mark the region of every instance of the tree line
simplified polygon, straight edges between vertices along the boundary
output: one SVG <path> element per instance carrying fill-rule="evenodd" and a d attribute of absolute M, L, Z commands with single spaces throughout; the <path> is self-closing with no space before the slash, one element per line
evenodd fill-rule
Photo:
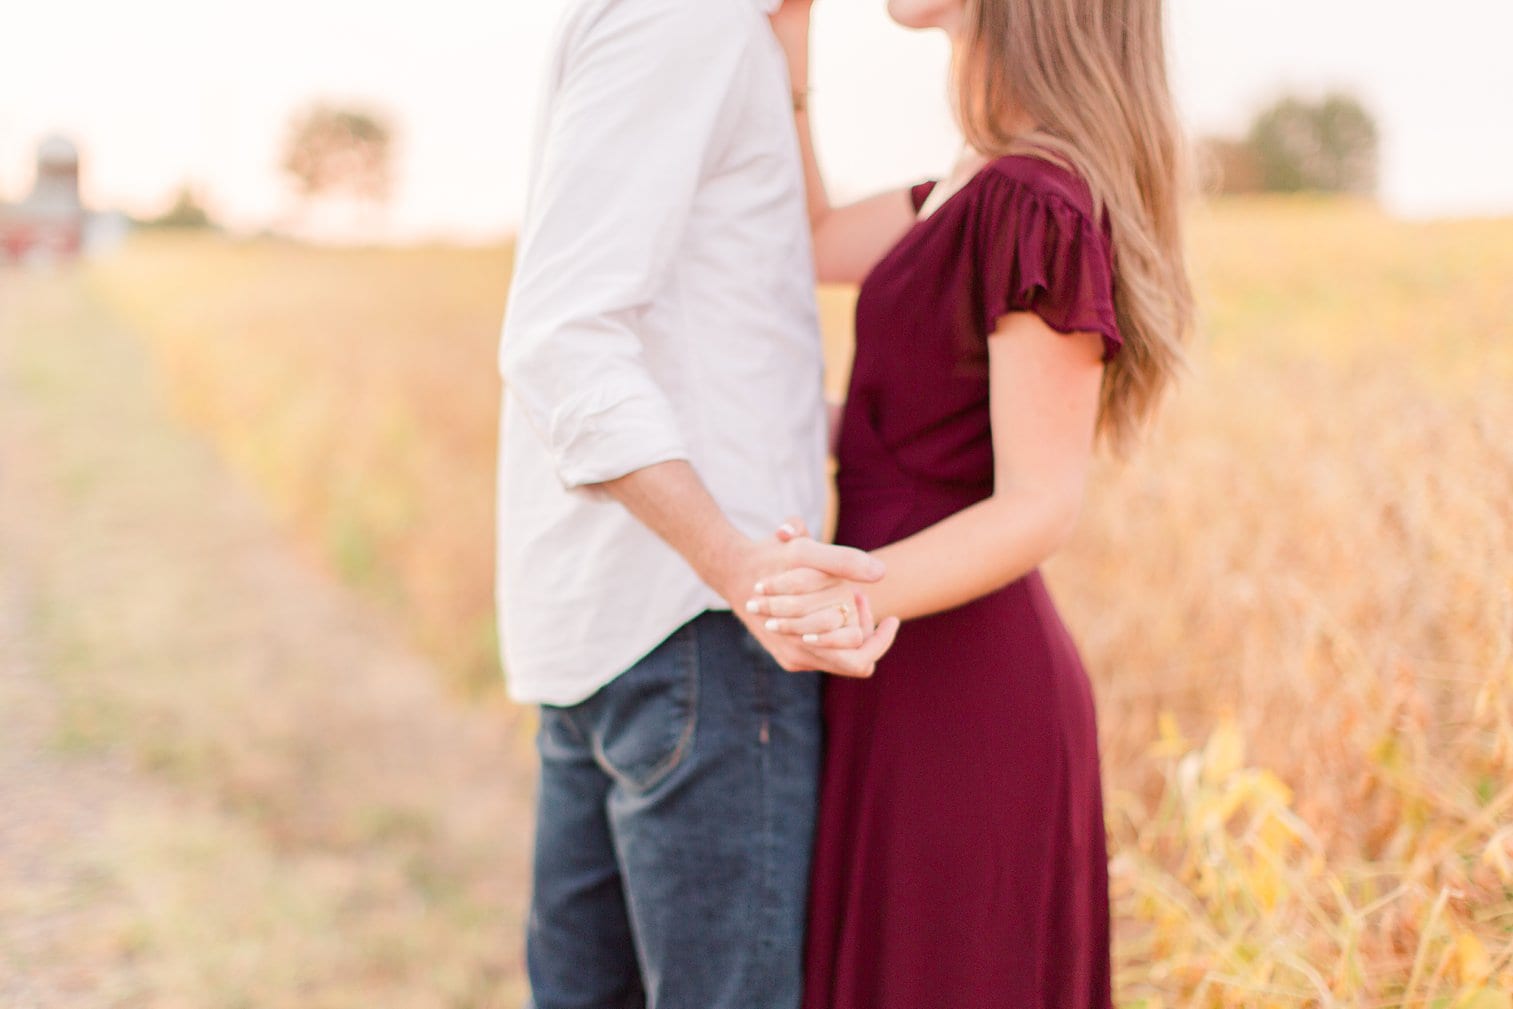
<path fill-rule="evenodd" d="M 371 110 L 318 103 L 293 114 L 286 130 L 280 157 L 280 170 L 294 192 L 301 210 L 325 199 L 343 199 L 381 212 L 391 196 L 395 131 L 383 114 Z M 161 215 L 136 222 L 149 227 L 197 229 L 217 227 L 198 189 L 186 183 L 179 188 L 173 205 Z"/>
<path fill-rule="evenodd" d="M 1205 191 L 1218 193 L 1289 192 L 1311 191 L 1373 196 L 1378 183 L 1380 134 L 1374 118 L 1361 101 L 1346 93 L 1330 93 L 1315 101 L 1286 95 L 1259 111 L 1242 137 L 1208 137 L 1199 144 Z M 395 132 L 383 114 L 367 110 L 319 103 L 293 115 L 283 142 L 280 167 L 303 208 L 323 199 L 343 198 L 381 211 L 391 195 Z M 198 191 L 185 184 L 166 213 L 137 223 L 156 227 L 207 228 L 216 226 Z"/>
<path fill-rule="evenodd" d="M 1242 138 L 1207 138 L 1200 146 L 1207 190 L 1222 193 L 1279 192 L 1319 192 L 1374 196 L 1378 185 L 1380 137 L 1376 121 L 1364 104 L 1350 94 L 1335 92 L 1313 101 L 1295 96 L 1283 96 L 1259 112 Z"/>

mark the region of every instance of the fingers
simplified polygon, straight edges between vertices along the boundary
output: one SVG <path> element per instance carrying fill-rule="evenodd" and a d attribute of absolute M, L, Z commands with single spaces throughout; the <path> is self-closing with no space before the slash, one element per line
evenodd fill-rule
<path fill-rule="evenodd" d="M 849 592 L 838 596 L 833 590 L 777 597 L 771 596 L 756 597 L 747 601 L 746 610 L 750 614 L 788 621 L 807 617 L 827 609 L 838 614 L 840 604 L 849 599 Z M 819 627 L 820 631 L 832 628 Z M 786 625 L 780 629 L 787 630 Z"/>
<path fill-rule="evenodd" d="M 834 588 L 840 584 L 840 580 L 826 573 L 813 568 L 795 568 L 763 579 L 755 584 L 754 591 L 757 596 L 769 595 L 773 596 L 802 595 Z"/>
<path fill-rule="evenodd" d="M 875 623 L 869 599 L 865 594 L 858 592 L 854 594 L 860 627 L 863 633 L 864 638 L 871 637 L 875 631 Z"/>
<path fill-rule="evenodd" d="M 816 633 L 804 633 L 802 640 L 806 646 L 816 649 L 827 649 L 839 651 L 854 650 L 860 648 L 866 641 L 867 635 L 862 628 L 854 624 L 850 624 L 832 631 Z"/>
<path fill-rule="evenodd" d="M 890 617 L 884 620 L 875 634 L 856 649 L 835 653 L 836 674 L 853 678 L 866 678 L 872 676 L 876 669 L 876 663 L 891 648 L 900 625 L 898 618 Z"/>
<path fill-rule="evenodd" d="M 787 519 L 777 530 L 777 538 L 779 542 L 787 543 L 797 539 L 810 537 L 811 535 L 803 518 L 795 516 Z"/>
<path fill-rule="evenodd" d="M 806 639 L 811 635 L 827 634 L 848 627 L 857 627 L 852 606 L 845 604 L 832 602 L 804 615 L 788 619 L 773 617 L 765 621 L 765 628 L 771 632 L 805 636 L 806 643 L 814 644 Z"/>
<path fill-rule="evenodd" d="M 886 617 L 875 633 L 861 648 L 860 652 L 869 660 L 873 667 L 891 648 L 901 625 L 899 618 L 895 616 Z"/>
<path fill-rule="evenodd" d="M 884 565 L 867 553 L 853 548 L 817 542 L 811 538 L 793 540 L 786 546 L 795 562 L 790 567 L 807 567 L 816 569 L 841 579 L 864 582 L 874 582 L 880 580 L 885 572 Z"/>
<path fill-rule="evenodd" d="M 802 664 L 804 668 L 849 678 L 868 678 L 874 674 L 877 663 L 893 645 L 900 626 L 898 617 L 887 617 L 877 628 L 876 632 L 852 648 L 843 645 L 837 649 L 829 649 L 817 644 L 809 646 L 812 650 Z M 859 628 L 849 628 L 859 636 Z"/>

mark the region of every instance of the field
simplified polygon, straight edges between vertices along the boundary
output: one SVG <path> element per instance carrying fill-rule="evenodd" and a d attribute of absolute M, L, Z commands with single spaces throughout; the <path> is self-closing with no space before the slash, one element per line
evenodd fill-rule
<path fill-rule="evenodd" d="M 1145 447 L 1124 462 L 1102 461 L 1074 545 L 1046 570 L 1098 688 L 1118 924 L 1117 990 L 1121 1007 L 1513 1007 L 1513 441 L 1513 220 L 1404 224 L 1361 204 L 1294 199 L 1224 202 L 1195 212 L 1192 243 L 1205 320 L 1191 369 Z M 526 726 L 500 702 L 492 617 L 492 512 L 498 385 L 493 363 L 510 262 L 508 249 L 337 250 L 147 234 L 78 277 L 79 292 L 133 335 L 178 417 L 203 434 L 313 563 L 335 574 L 442 671 L 449 694 L 509 725 L 511 768 L 527 768 Z M 472 855 L 445 863 L 457 910 L 395 934 L 408 971 L 480 912 L 471 895 L 497 885 Z M 845 381 L 849 291 L 823 292 L 832 386 Z M 299 816 L 280 778 L 256 791 L 276 824 Z M 361 1005 L 363 988 L 333 983 L 320 1005 Z M 459 981 L 451 1005 L 495 1005 Z M 490 976 L 511 971 L 496 952 L 478 957 Z"/>

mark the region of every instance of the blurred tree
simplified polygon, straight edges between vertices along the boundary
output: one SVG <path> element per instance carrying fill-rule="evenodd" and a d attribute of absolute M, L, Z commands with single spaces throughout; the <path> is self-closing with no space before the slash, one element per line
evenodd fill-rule
<path fill-rule="evenodd" d="M 142 226 L 149 227 L 191 229 L 212 229 L 217 227 L 195 190 L 187 182 L 179 188 L 174 202 L 166 212 L 155 217 L 146 219 L 139 222 Z"/>
<path fill-rule="evenodd" d="M 1246 140 L 1260 177 L 1261 187 L 1270 191 L 1290 192 L 1307 190 L 1373 194 L 1377 184 L 1379 144 L 1378 128 L 1372 116 L 1356 98 L 1336 92 L 1315 103 L 1289 96 L 1281 99 L 1262 111 L 1254 120 Z"/>
<path fill-rule="evenodd" d="M 336 195 L 345 195 L 376 204 L 383 204 L 389 197 L 392 148 L 392 130 L 381 117 L 365 111 L 338 108 L 322 104 L 297 115 L 291 123 L 282 164 L 303 197 L 312 198 Z"/>
<path fill-rule="evenodd" d="M 1361 102 L 1347 95 L 1333 94 L 1326 97 L 1317 110 L 1322 146 L 1325 187 L 1333 190 L 1366 194 L 1374 193 L 1378 182 L 1380 135 L 1374 118 Z"/>

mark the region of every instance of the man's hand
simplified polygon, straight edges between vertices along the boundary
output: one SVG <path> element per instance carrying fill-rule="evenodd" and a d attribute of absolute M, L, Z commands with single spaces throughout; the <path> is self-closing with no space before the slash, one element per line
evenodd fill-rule
<path fill-rule="evenodd" d="M 763 626 L 766 631 L 800 638 L 803 643 L 822 654 L 827 651 L 857 649 L 874 635 L 875 625 L 869 598 L 863 587 L 844 577 L 813 567 L 796 567 L 763 579 L 754 586 L 753 595 L 746 603 L 746 612 L 764 619 Z M 776 533 L 780 542 L 790 542 L 810 537 L 801 520 L 791 519 Z"/>
<path fill-rule="evenodd" d="M 795 569 L 815 570 L 845 582 L 864 584 L 878 580 L 884 573 L 882 564 L 861 550 L 817 542 L 799 533 L 801 526 L 791 525 L 785 541 L 749 542 L 735 558 L 716 587 L 736 615 L 783 669 L 793 672 L 816 671 L 861 679 L 873 674 L 877 662 L 891 646 L 898 630 L 898 620 L 890 618 L 880 626 L 872 626 L 870 609 L 860 592 L 850 597 L 848 605 L 855 607 L 857 627 L 862 633 L 846 640 L 853 642 L 853 647 L 813 647 L 800 637 L 768 629 L 767 616 L 749 611 L 747 606 L 757 583 Z"/>
<path fill-rule="evenodd" d="M 800 637 L 768 631 L 764 619 L 747 611 L 746 605 L 759 581 L 796 568 L 813 568 L 834 577 L 866 585 L 883 577 L 884 565 L 863 551 L 815 542 L 807 536 L 801 520 L 790 520 L 788 533 L 766 542 L 754 542 L 731 525 L 687 461 L 674 460 L 654 464 L 598 486 L 686 559 L 701 580 L 718 592 L 761 644 L 786 671 L 818 671 L 853 677 L 871 676 L 877 660 L 890 647 L 897 630 L 897 620 L 870 629 L 864 643 L 853 649 L 814 649 L 805 644 Z M 858 603 L 858 614 L 866 609 Z"/>

